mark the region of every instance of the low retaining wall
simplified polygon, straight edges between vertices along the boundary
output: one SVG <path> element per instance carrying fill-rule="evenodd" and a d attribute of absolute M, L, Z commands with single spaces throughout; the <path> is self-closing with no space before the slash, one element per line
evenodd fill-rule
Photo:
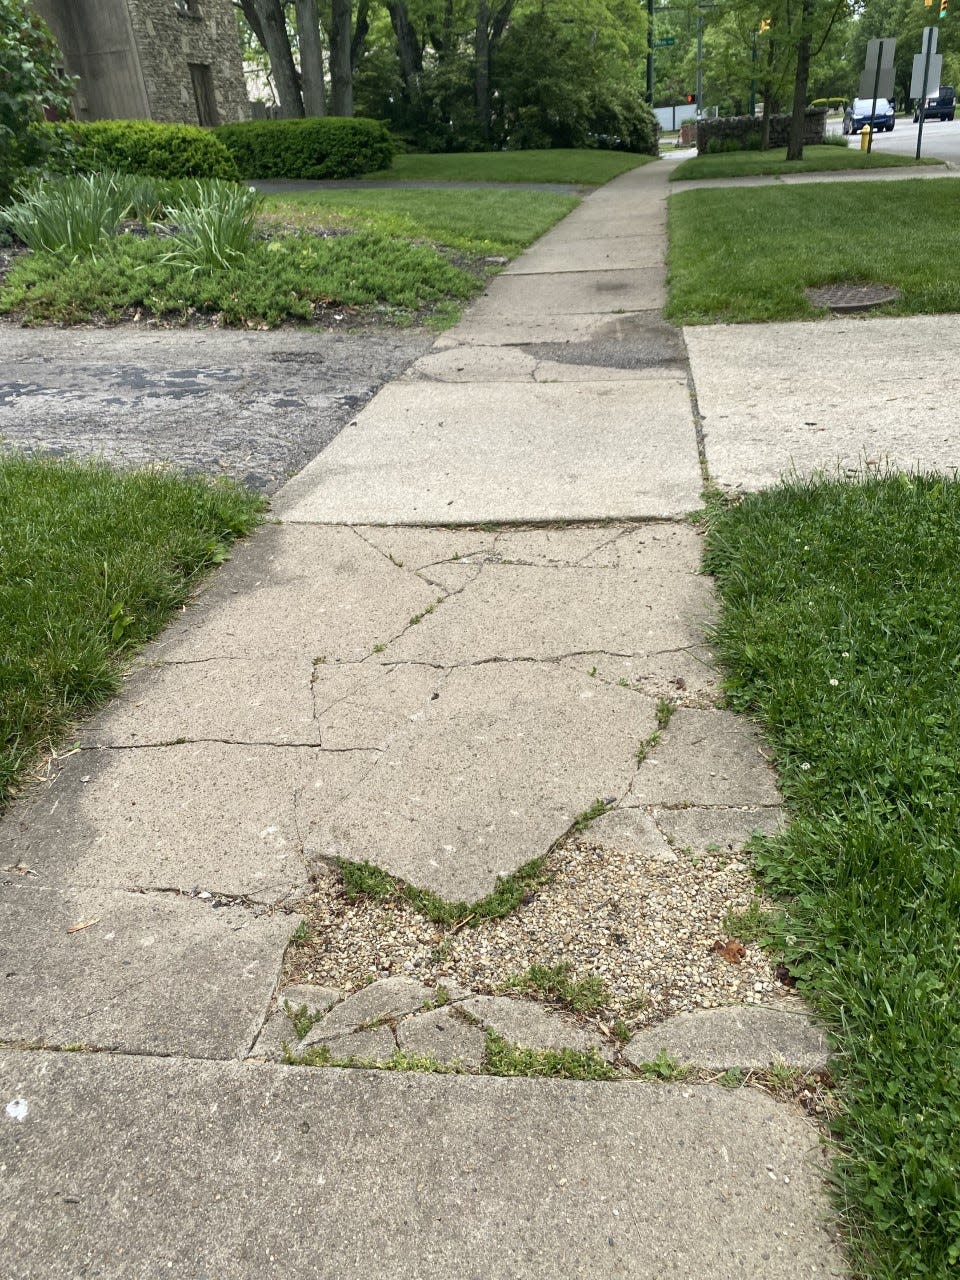
<path fill-rule="evenodd" d="M 747 149 L 758 147 L 762 133 L 762 120 L 758 117 L 746 115 L 713 119 L 702 119 L 697 123 L 696 138 L 698 155 L 719 150 Z M 809 108 L 805 115 L 803 143 L 807 145 L 814 145 L 822 142 L 825 136 L 827 111 L 821 108 Z M 791 115 L 779 114 L 770 117 L 770 146 L 775 147 L 786 146 L 789 138 Z"/>

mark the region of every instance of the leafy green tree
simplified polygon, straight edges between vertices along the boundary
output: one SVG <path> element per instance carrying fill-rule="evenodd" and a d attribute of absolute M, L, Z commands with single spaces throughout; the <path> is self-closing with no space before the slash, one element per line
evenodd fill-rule
<path fill-rule="evenodd" d="M 0 0 L 0 199 L 6 199 L 19 176 L 27 169 L 41 161 L 49 144 L 38 127 L 47 112 L 66 115 L 70 112 L 69 85 L 59 73 L 62 56 L 50 30 L 38 15 L 22 0 Z"/>

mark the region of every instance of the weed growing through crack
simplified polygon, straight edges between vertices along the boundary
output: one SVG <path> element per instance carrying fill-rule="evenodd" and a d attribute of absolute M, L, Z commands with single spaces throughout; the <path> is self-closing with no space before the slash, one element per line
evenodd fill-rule
<path fill-rule="evenodd" d="M 631 1030 L 627 1023 L 621 1018 L 617 1018 L 614 1022 L 611 1029 L 614 1037 L 622 1044 L 627 1044 L 632 1037 Z"/>
<path fill-rule="evenodd" d="M 493 1031 L 488 1029 L 481 1073 L 490 1075 L 606 1081 L 617 1078 L 617 1071 L 605 1061 L 595 1049 L 584 1050 L 564 1049 L 527 1049 L 511 1043 Z"/>
<path fill-rule="evenodd" d="M 293 1026 L 298 1041 L 302 1041 L 309 1031 L 325 1014 L 326 1010 L 319 1010 L 311 1013 L 306 1004 L 295 1007 L 288 1002 L 284 1002 L 284 1008 Z"/>
<path fill-rule="evenodd" d="M 474 903 L 448 901 L 429 890 L 418 888 L 390 875 L 369 862 L 357 863 L 344 859 L 336 859 L 343 878 L 344 890 L 351 898 L 366 896 L 382 902 L 392 898 L 406 902 L 432 922 L 446 929 L 455 930 L 509 915 L 552 879 L 552 873 L 547 870 L 545 855 L 526 864 L 511 875 L 497 879 L 494 890 L 484 898 Z"/>
<path fill-rule="evenodd" d="M 668 726 L 674 713 L 677 709 L 674 703 L 666 699 L 659 699 L 656 711 L 656 722 L 659 730 L 665 730 Z"/>
<path fill-rule="evenodd" d="M 774 941 L 776 920 L 780 919 L 778 913 L 764 910 L 759 901 L 754 900 L 745 909 L 728 911 L 724 917 L 722 927 L 728 937 L 738 937 L 741 941 L 769 945 Z"/>
<path fill-rule="evenodd" d="M 610 997 L 600 977 L 592 974 L 578 979 L 571 978 L 572 964 L 565 962 L 553 966 L 534 964 L 523 974 L 517 975 L 507 983 L 512 988 L 535 992 L 545 999 L 577 1013 L 592 1013 L 604 1007 Z"/>
<path fill-rule="evenodd" d="M 305 921 L 301 921 L 294 930 L 289 941 L 292 946 L 297 947 L 305 945 L 310 940 L 311 934 L 309 927 Z"/>
<path fill-rule="evenodd" d="M 434 997 L 430 1000 L 426 1001 L 421 1007 L 423 1011 L 431 1011 L 442 1007 L 450 1003 L 450 994 L 448 988 L 441 983 L 435 988 Z"/>
<path fill-rule="evenodd" d="M 640 1078 L 648 1080 L 658 1080 L 671 1082 L 684 1081 L 690 1078 L 692 1073 L 690 1068 L 682 1064 L 674 1057 L 662 1050 L 654 1059 L 636 1065 L 635 1069 Z"/>
<path fill-rule="evenodd" d="M 615 803 L 609 799 L 596 799 L 592 805 L 577 816 L 571 825 L 570 832 L 574 834 L 580 833 L 588 828 L 591 823 L 601 816 Z"/>

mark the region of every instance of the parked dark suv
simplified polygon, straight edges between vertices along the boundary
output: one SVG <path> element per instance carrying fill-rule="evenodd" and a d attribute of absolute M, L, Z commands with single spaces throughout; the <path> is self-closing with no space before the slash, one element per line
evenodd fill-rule
<path fill-rule="evenodd" d="M 956 113 L 956 98 L 955 89 L 950 86 L 941 86 L 935 95 L 928 96 L 923 112 L 924 120 L 935 119 L 953 121 Z M 920 118 L 920 106 L 918 101 L 913 118 L 914 123 L 918 123 Z"/>

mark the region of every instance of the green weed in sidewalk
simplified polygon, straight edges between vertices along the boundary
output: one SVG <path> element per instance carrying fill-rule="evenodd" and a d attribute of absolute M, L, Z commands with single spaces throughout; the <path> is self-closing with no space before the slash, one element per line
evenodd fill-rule
<path fill-rule="evenodd" d="M 843 1107 L 839 1125 L 838 1199 L 848 1214 L 853 1252 L 873 1280 L 953 1276 L 960 1265 L 960 560 L 960 483 L 939 477 L 888 476 L 857 483 L 798 482 L 755 496 L 710 518 L 707 567 L 716 575 L 723 606 L 718 635 L 731 705 L 761 717 L 773 742 L 793 822 L 784 834 L 757 842 L 756 863 L 766 892 L 779 898 L 784 913 L 776 929 L 788 966 L 839 1042 L 835 1065 Z"/>
<path fill-rule="evenodd" d="M 229 544 L 256 525 L 262 502 L 233 485 L 152 472 L 118 474 L 104 465 L 28 458 L 15 454 L 0 457 L 0 809 L 10 797 L 30 763 L 78 717 L 114 692 L 124 660 L 136 646 L 156 633 L 173 608 L 182 603 L 201 573 L 226 558 Z"/>

